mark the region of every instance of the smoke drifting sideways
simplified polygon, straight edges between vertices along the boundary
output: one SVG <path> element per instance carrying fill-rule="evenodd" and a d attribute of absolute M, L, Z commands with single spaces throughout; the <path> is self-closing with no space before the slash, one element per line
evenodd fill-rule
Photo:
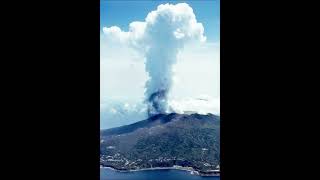
<path fill-rule="evenodd" d="M 145 21 L 137 21 L 129 23 L 129 31 L 122 31 L 118 26 L 104 27 L 103 31 L 111 40 L 120 42 L 136 50 L 144 55 L 145 59 L 145 69 L 148 74 L 149 78 L 145 85 L 145 101 L 148 106 L 148 115 L 150 116 L 162 113 L 166 113 L 170 111 L 168 103 L 168 95 L 171 89 L 173 81 L 173 66 L 176 62 L 178 52 L 182 50 L 185 44 L 191 42 L 205 42 L 206 38 L 204 35 L 204 28 L 202 24 L 197 22 L 193 9 L 187 3 L 181 3 L 177 4 L 162 4 L 158 6 L 156 10 L 152 11 L 146 16 Z"/>

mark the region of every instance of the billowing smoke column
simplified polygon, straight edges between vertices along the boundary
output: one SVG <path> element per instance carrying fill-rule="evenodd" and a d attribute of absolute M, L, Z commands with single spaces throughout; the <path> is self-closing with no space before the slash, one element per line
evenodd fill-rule
<path fill-rule="evenodd" d="M 185 3 L 180 3 L 175 5 L 167 4 L 159 5 L 156 10 L 149 13 L 143 22 L 134 22 L 130 23 L 128 32 L 122 31 L 119 27 L 115 26 L 108 28 L 102 28 L 105 34 L 121 42 L 126 44 L 144 54 L 145 58 L 145 69 L 149 76 L 149 80 L 146 82 L 145 99 L 148 106 L 148 114 L 151 116 L 156 114 L 169 112 L 167 99 L 172 85 L 172 81 L 173 73 L 172 68 L 177 60 L 177 53 L 183 48 L 184 44 L 190 41 L 205 41 L 206 37 L 203 35 L 204 29 L 201 23 L 198 23 L 191 7 Z"/>

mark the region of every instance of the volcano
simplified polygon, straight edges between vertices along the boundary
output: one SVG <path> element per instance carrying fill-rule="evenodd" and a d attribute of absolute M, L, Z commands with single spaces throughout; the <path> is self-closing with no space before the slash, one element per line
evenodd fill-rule
<path fill-rule="evenodd" d="M 193 114 L 183 114 L 171 113 L 169 114 L 158 114 L 144 120 L 132 124 L 110 129 L 101 130 L 100 135 L 100 165 L 106 167 L 111 167 L 118 170 L 135 170 L 162 167 L 182 167 L 191 169 L 202 174 L 209 174 L 218 170 L 220 162 L 220 117 L 212 114 L 203 115 L 195 113 Z"/>

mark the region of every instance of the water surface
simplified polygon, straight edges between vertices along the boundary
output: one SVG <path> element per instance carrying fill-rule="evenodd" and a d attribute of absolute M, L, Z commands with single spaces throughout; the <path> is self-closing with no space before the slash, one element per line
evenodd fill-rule
<path fill-rule="evenodd" d="M 169 169 L 170 170 L 149 170 L 145 171 L 127 172 L 119 172 L 104 168 L 100 168 L 100 180 L 220 180 L 220 178 L 218 177 L 203 177 L 195 175 L 191 175 L 190 172 L 186 171 Z"/>

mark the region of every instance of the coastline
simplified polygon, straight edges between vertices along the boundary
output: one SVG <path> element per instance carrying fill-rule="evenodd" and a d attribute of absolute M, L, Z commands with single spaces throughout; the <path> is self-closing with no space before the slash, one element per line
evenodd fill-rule
<path fill-rule="evenodd" d="M 206 176 L 220 176 L 220 172 L 217 174 L 206 174 L 200 173 L 200 172 L 195 170 L 191 167 L 174 166 L 172 167 L 160 167 L 146 168 L 131 170 L 119 170 L 112 167 L 104 166 L 100 166 L 100 169 L 108 169 L 119 172 L 133 172 L 144 171 L 161 170 L 177 170 L 186 171 L 190 172 L 191 175 Z"/>

